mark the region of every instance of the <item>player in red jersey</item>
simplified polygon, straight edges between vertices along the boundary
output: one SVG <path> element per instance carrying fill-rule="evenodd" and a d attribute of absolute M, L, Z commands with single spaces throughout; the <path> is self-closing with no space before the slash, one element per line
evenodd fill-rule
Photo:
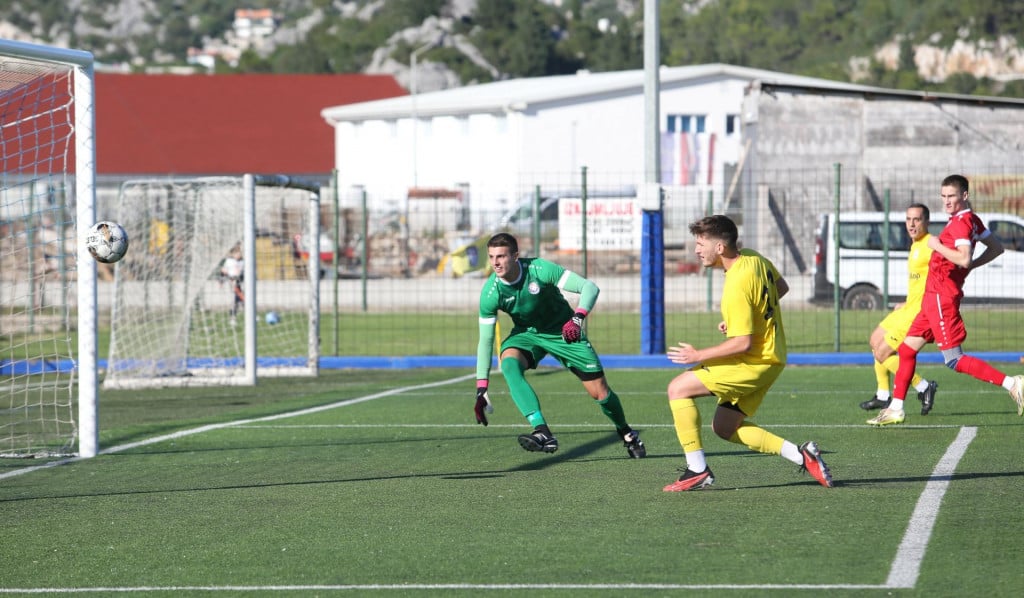
<path fill-rule="evenodd" d="M 1024 375 L 1009 376 L 980 359 L 963 353 L 962 346 L 967 334 L 960 310 L 964 282 L 970 271 L 988 263 L 1003 253 L 1004 247 L 972 210 L 968 200 L 969 182 L 963 175 L 954 174 L 943 179 L 940 191 L 944 209 L 950 218 L 942 233 L 929 239 L 928 246 L 933 250 L 921 309 L 898 350 L 899 366 L 895 375 L 893 397 L 890 405 L 867 423 L 878 426 L 901 424 L 905 419 L 903 404 L 911 378 L 916 368 L 917 355 L 926 343 L 934 342 L 942 353 L 945 363 L 950 369 L 1005 388 L 1016 403 L 1018 415 L 1024 415 Z M 975 246 L 980 241 L 986 248 L 977 258 L 973 258 Z"/>

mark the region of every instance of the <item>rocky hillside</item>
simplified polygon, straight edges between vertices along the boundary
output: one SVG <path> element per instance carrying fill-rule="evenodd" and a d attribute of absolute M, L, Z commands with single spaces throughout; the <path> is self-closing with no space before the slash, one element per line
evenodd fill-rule
<path fill-rule="evenodd" d="M 421 92 L 505 78 L 565 73 L 581 69 L 600 71 L 639 68 L 642 64 L 642 0 L 266 0 L 257 4 L 274 14 L 267 31 L 240 28 L 236 10 L 247 6 L 221 0 L 0 0 L 0 37 L 90 50 L 103 68 L 143 71 L 176 69 L 197 72 L 356 72 L 393 74 L 407 88 L 413 53 L 419 60 L 417 82 Z M 1024 51 L 1020 42 L 1024 17 L 1011 11 L 1014 3 L 990 3 L 988 13 L 976 7 L 950 9 L 947 2 L 900 0 L 882 3 L 854 0 L 840 11 L 831 0 L 776 0 L 760 3 L 731 3 L 713 0 L 661 2 L 662 53 L 665 64 L 722 62 L 892 87 L 1024 96 Z"/>

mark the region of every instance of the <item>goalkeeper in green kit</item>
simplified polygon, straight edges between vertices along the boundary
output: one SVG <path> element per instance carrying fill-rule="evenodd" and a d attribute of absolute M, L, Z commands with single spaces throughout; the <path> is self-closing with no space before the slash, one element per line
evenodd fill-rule
<path fill-rule="evenodd" d="M 524 376 L 525 370 L 534 369 L 545 355 L 549 354 L 575 374 L 606 416 L 611 419 L 631 458 L 646 457 L 646 449 L 638 434 L 627 422 L 618 396 L 609 388 L 599 357 L 587 339 L 582 322 L 595 304 L 600 291 L 594 283 L 555 263 L 541 258 L 519 258 L 517 238 L 504 232 L 493 236 L 487 243 L 488 260 L 493 271 L 481 290 L 479 313 L 479 340 L 477 356 L 477 384 L 475 413 L 478 423 L 487 426 L 487 413 L 493 411 L 488 395 L 488 387 L 498 310 L 506 312 L 513 322 L 513 329 L 501 344 L 499 364 L 514 403 L 534 429 L 532 433 L 520 435 L 517 440 L 526 451 L 553 453 L 558 449 L 558 441 L 552 433 L 542 413 L 538 397 Z M 579 306 L 574 310 L 562 294 L 562 290 L 579 294 Z"/>

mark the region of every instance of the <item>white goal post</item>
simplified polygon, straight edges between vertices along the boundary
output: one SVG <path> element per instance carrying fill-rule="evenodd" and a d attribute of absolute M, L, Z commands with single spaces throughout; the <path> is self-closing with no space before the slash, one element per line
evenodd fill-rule
<path fill-rule="evenodd" d="M 0 457 L 96 456 L 98 450 L 97 399 L 98 395 L 96 269 L 80 241 L 94 220 L 95 174 L 93 59 L 91 53 L 0 39 L 0 280 L 0 336 L 5 346 L 0 361 Z"/>
<path fill-rule="evenodd" d="M 99 284 L 111 290 L 111 343 L 103 379 L 103 388 L 146 388 L 209 385 L 254 385 L 258 376 L 317 375 L 319 359 L 319 252 L 300 253 L 302 238 L 320 238 L 319 185 L 281 175 L 246 175 L 238 177 L 174 177 L 125 181 L 111 206 L 100 196 L 98 211 L 103 219 L 118 221 L 130 236 L 130 249 Z"/>

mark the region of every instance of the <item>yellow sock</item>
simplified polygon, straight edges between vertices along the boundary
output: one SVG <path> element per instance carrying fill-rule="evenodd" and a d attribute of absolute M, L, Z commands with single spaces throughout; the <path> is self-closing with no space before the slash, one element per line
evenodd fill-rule
<path fill-rule="evenodd" d="M 890 370 L 887 365 L 888 359 L 885 363 L 881 363 L 876 360 L 874 362 L 874 368 L 877 384 L 876 388 L 880 392 L 884 392 L 886 396 L 889 394 L 890 382 Z M 896 356 L 892 356 L 891 358 L 896 358 Z"/>
<path fill-rule="evenodd" d="M 895 375 L 899 363 L 898 354 L 892 355 L 883 362 L 887 370 Z M 916 388 L 922 380 L 921 376 L 915 372 L 911 381 L 910 386 Z"/>
<path fill-rule="evenodd" d="M 734 435 L 728 440 L 731 442 L 744 445 L 754 451 L 766 454 L 772 454 L 777 455 L 781 454 L 784 439 L 765 430 L 750 422 L 744 421 Z"/>
<path fill-rule="evenodd" d="M 700 437 L 701 416 L 695 402 L 692 398 L 681 398 L 679 399 L 671 399 L 669 403 L 677 436 L 684 453 L 702 450 L 702 445 Z"/>

